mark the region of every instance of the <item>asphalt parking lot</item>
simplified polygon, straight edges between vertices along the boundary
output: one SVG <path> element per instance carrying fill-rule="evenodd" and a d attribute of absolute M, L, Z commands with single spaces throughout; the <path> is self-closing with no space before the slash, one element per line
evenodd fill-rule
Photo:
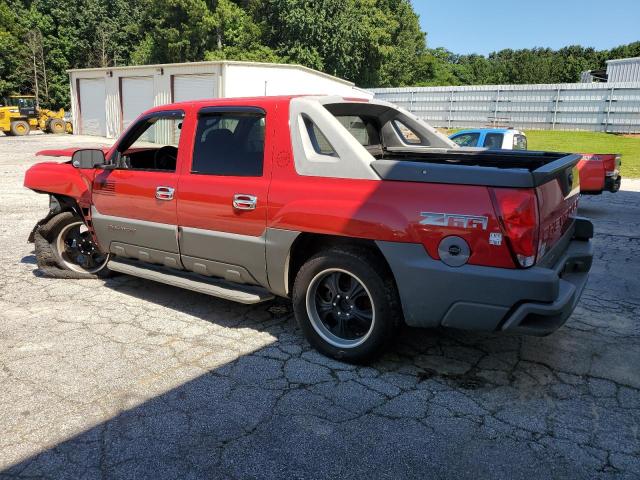
<path fill-rule="evenodd" d="M 539 338 L 446 331 L 405 330 L 393 350 L 372 366 L 358 368 L 321 357 L 303 339 L 284 300 L 249 307 L 122 275 L 108 280 L 56 280 L 39 277 L 31 244 L 25 243 L 32 226 L 47 212 L 48 198 L 22 188 L 24 170 L 39 160 L 33 153 L 45 148 L 100 144 L 92 137 L 32 136 L 0 140 L 0 478 L 72 479 L 323 478 L 492 478 L 519 479 L 640 477 L 640 181 L 623 182 L 623 192 L 582 199 L 581 213 L 595 220 L 597 254 L 587 289 L 569 324 L 549 337 Z"/>

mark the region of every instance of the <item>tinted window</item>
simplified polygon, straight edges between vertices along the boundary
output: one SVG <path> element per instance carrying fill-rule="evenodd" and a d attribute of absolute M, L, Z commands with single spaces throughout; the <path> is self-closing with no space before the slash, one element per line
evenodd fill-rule
<path fill-rule="evenodd" d="M 479 133 L 468 133 L 466 134 L 461 134 L 452 138 L 454 142 L 463 147 L 476 147 L 479 139 L 480 135 Z"/>
<path fill-rule="evenodd" d="M 485 138 L 484 143 L 484 147 L 490 149 L 501 149 L 503 141 L 503 134 L 499 133 L 488 133 Z"/>
<path fill-rule="evenodd" d="M 361 145 L 366 146 L 374 145 L 380 143 L 377 131 L 378 130 L 372 122 L 359 116 L 335 116 L 340 122 L 352 135 Z"/>
<path fill-rule="evenodd" d="M 225 113 L 205 114 L 199 118 L 195 141 L 192 168 L 192 173 L 233 176 L 262 176 L 264 152 L 265 118 L 264 114 L 258 113 Z"/>
<path fill-rule="evenodd" d="M 322 155 L 337 156 L 336 152 L 326 137 L 313 121 L 304 115 L 304 118 L 305 125 L 309 138 L 314 149 L 317 153 Z"/>

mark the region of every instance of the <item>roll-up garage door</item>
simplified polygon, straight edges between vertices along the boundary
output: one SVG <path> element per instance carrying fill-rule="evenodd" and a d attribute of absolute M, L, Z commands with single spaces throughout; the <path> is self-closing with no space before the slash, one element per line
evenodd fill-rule
<path fill-rule="evenodd" d="M 105 105 L 106 101 L 105 83 L 104 79 L 80 79 L 78 84 L 79 88 L 80 131 L 81 134 L 89 135 L 106 136 L 106 109 Z"/>
<path fill-rule="evenodd" d="M 121 88 L 122 116 L 123 130 L 127 128 L 140 114 L 154 106 L 154 85 L 152 77 L 123 77 L 121 80 Z"/>
<path fill-rule="evenodd" d="M 187 74 L 183 75 L 173 75 L 173 101 L 177 102 L 215 98 L 217 97 L 217 82 L 215 74 Z"/>

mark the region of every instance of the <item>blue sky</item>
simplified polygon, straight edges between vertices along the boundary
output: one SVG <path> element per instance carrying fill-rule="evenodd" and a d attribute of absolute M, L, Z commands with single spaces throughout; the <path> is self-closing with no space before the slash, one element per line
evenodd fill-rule
<path fill-rule="evenodd" d="M 415 10 L 419 13 L 422 27 L 427 33 L 427 43 L 430 48 L 443 47 L 458 54 L 473 53 L 485 54 L 506 48 L 529 48 L 537 46 L 559 48 L 572 44 L 577 44 L 603 49 L 640 40 L 640 0 L 527 0 L 523 1 L 461 0 L 448 2 L 440 0 L 412 0 Z"/>

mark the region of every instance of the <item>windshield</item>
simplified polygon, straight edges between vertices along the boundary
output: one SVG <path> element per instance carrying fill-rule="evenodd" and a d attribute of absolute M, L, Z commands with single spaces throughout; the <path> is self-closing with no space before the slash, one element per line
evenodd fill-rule
<path fill-rule="evenodd" d="M 33 98 L 9 97 L 7 102 L 9 106 L 14 106 L 20 108 L 32 108 L 35 106 L 35 102 Z"/>

